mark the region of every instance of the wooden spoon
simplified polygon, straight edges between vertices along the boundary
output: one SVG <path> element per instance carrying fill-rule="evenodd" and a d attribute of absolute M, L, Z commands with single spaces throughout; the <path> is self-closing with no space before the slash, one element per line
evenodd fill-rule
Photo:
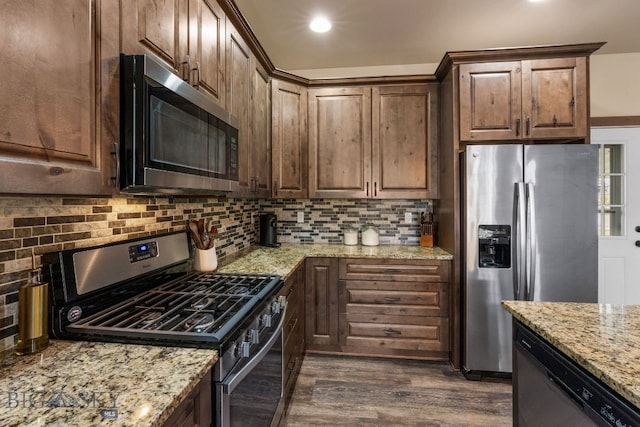
<path fill-rule="evenodd" d="M 195 244 L 198 249 L 205 249 L 205 247 L 200 236 L 198 224 L 198 222 L 194 220 L 190 220 L 188 225 L 192 238 L 195 243 Z"/>

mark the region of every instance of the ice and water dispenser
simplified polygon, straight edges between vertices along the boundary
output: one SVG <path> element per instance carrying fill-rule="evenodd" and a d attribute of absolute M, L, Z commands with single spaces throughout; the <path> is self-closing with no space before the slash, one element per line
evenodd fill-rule
<path fill-rule="evenodd" d="M 480 225 L 478 230 L 479 246 L 479 268 L 511 268 L 511 225 Z"/>

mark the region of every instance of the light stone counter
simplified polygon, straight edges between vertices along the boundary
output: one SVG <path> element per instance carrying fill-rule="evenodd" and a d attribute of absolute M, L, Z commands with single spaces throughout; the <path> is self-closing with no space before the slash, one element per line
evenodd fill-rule
<path fill-rule="evenodd" d="M 100 425 L 111 426 L 160 426 L 198 383 L 202 377 L 217 361 L 218 353 L 214 350 L 108 343 L 59 341 L 53 340 L 48 348 L 36 355 L 18 357 L 8 354 L 0 355 L 0 426 L 50 426 L 59 427 Z M 441 260 L 451 260 L 453 256 L 438 248 L 402 245 L 383 245 L 374 247 L 321 244 L 284 244 L 277 248 L 253 247 L 233 259 L 221 260 L 219 272 L 279 274 L 285 279 L 308 257 L 336 257 Z"/>
<path fill-rule="evenodd" d="M 395 245 L 365 246 L 359 245 L 351 246 L 339 244 L 283 244 L 278 248 L 258 247 L 239 259 L 220 267 L 218 271 L 222 272 L 278 274 L 286 279 L 307 257 L 380 258 L 404 260 L 452 260 L 452 255 L 437 247 L 433 248 L 423 247 L 416 245 Z"/>
<path fill-rule="evenodd" d="M 637 372 L 640 368 L 640 305 L 614 305 L 602 304 L 506 301 L 501 304 L 518 320 L 527 326 L 622 396 L 635 406 L 640 409 L 640 376 Z"/>
<path fill-rule="evenodd" d="M 5 353 L 0 358 L 0 425 L 4 427 L 15 426 L 45 426 L 49 427 L 94 426 L 160 426 L 217 361 L 218 353 L 214 350 L 137 345 L 60 341 L 54 339 L 46 350 L 38 354 L 20 357 Z"/>

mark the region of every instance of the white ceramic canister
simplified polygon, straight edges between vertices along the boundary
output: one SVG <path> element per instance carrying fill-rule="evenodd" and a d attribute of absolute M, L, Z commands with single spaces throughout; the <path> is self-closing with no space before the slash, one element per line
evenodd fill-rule
<path fill-rule="evenodd" d="M 375 246 L 379 245 L 379 233 L 377 227 L 372 224 L 368 224 L 363 227 L 362 236 L 362 245 L 369 246 Z"/>

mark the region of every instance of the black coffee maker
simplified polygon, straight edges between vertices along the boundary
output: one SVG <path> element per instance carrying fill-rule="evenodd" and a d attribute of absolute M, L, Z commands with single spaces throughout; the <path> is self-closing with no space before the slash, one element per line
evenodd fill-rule
<path fill-rule="evenodd" d="M 260 245 L 270 247 L 276 247 L 281 245 L 277 241 L 277 216 L 273 213 L 266 213 L 264 214 L 260 214 Z"/>

